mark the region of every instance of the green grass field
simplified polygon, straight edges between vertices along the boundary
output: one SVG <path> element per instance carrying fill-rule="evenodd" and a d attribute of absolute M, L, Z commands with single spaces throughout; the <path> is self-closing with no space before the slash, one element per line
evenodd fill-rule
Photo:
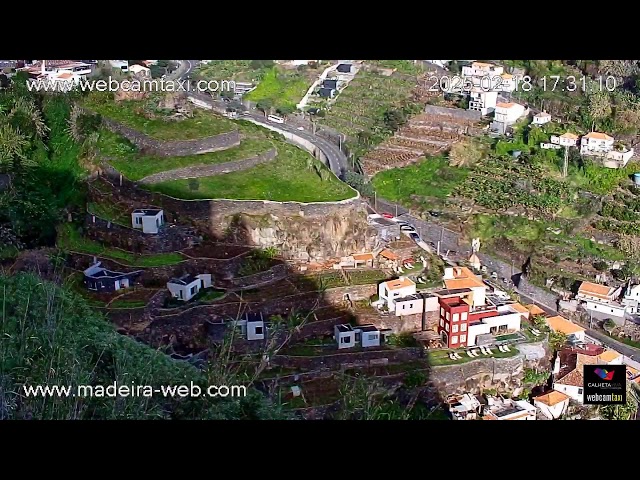
<path fill-rule="evenodd" d="M 276 67 L 266 72 L 262 80 L 255 89 L 243 97 L 248 100 L 258 102 L 262 100 L 268 99 L 272 101 L 275 107 L 287 106 L 294 108 L 301 99 L 303 98 L 311 84 L 302 76 L 296 73 L 280 73 Z"/>
<path fill-rule="evenodd" d="M 70 224 L 66 224 L 59 229 L 57 241 L 57 246 L 63 250 L 74 251 L 80 253 L 84 253 L 114 260 L 127 265 L 137 267 L 154 267 L 174 265 L 179 263 L 185 259 L 180 253 L 171 253 L 147 255 L 138 255 L 118 249 L 106 247 L 95 241 L 81 236 L 79 232 Z"/>
<path fill-rule="evenodd" d="M 114 120 L 158 140 L 173 141 L 198 139 L 212 136 L 235 130 L 234 123 L 223 117 L 198 109 L 193 110 L 193 117 L 182 120 L 170 120 L 163 117 L 163 112 L 159 111 L 154 112 L 157 118 L 150 119 L 145 116 L 145 107 L 149 106 L 149 102 L 128 100 L 119 102 L 107 101 L 103 97 L 96 95 L 88 95 L 82 104 L 88 109 L 96 112 L 107 118 Z"/>
<path fill-rule="evenodd" d="M 468 172 L 465 168 L 450 167 L 447 160 L 443 157 L 431 157 L 411 166 L 387 170 L 379 173 L 373 178 L 372 183 L 379 196 L 391 201 L 409 201 L 412 195 L 427 197 L 443 198 L 451 194 L 454 188 L 466 178 Z"/>
<path fill-rule="evenodd" d="M 245 138 L 239 146 L 215 152 L 189 156 L 175 157 L 137 156 L 135 150 L 127 149 L 128 142 L 120 136 L 105 129 L 101 132 L 98 146 L 102 154 L 109 158 L 110 164 L 127 178 L 131 180 L 136 181 L 153 174 L 175 169 L 198 165 L 211 165 L 245 159 L 265 152 L 274 146 L 267 139 L 253 138 Z"/>
<path fill-rule="evenodd" d="M 271 162 L 246 170 L 210 177 L 199 178 L 195 190 L 193 183 L 188 180 L 177 180 L 150 185 L 149 189 L 181 199 L 211 199 L 220 198 L 250 200 L 294 201 L 301 202 L 338 201 L 354 197 L 356 192 L 338 179 L 318 161 L 306 152 L 290 144 L 275 141 L 278 152 L 277 158 Z"/>

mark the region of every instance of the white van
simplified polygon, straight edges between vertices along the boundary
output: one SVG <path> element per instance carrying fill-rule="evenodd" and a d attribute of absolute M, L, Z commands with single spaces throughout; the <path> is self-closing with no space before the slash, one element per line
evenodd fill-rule
<path fill-rule="evenodd" d="M 268 115 L 268 120 L 273 122 L 282 124 L 285 123 L 284 119 L 278 116 L 274 115 Z"/>

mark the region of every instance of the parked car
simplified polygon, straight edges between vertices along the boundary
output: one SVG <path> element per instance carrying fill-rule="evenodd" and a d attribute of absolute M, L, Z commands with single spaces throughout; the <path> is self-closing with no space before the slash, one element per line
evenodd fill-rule
<path fill-rule="evenodd" d="M 395 218 L 392 214 L 388 213 L 382 213 L 381 215 L 385 218 L 391 219 Z"/>
<path fill-rule="evenodd" d="M 405 224 L 400 226 L 400 230 L 402 231 L 409 232 L 416 232 L 416 230 L 414 226 L 407 224 Z"/>
<path fill-rule="evenodd" d="M 420 240 L 420 238 L 418 234 L 414 232 L 410 232 L 409 235 L 414 241 L 419 242 Z"/>

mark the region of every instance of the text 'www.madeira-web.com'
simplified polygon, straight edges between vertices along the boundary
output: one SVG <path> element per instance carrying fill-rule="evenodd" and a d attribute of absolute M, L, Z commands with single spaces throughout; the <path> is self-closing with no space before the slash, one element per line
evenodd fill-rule
<path fill-rule="evenodd" d="M 156 386 L 132 384 L 128 385 L 115 383 L 108 385 L 92 385 L 66 386 L 52 385 L 48 386 L 38 385 L 26 385 L 22 387 L 25 397 L 53 397 L 62 398 L 73 397 L 88 398 L 95 397 L 99 398 L 104 397 L 148 397 L 160 396 L 167 398 L 181 398 L 206 396 L 211 397 L 246 397 L 248 387 L 240 385 L 211 385 L 207 387 L 202 387 L 192 382 L 188 385 L 172 385 Z"/>

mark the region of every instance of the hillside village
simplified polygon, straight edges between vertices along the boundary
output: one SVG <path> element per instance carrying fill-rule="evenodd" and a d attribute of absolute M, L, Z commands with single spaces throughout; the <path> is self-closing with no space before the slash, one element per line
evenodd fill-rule
<path fill-rule="evenodd" d="M 448 230 L 467 206 L 448 201 L 453 188 L 434 203 L 413 197 L 406 204 L 384 192 L 386 177 L 435 159 L 450 158 L 457 145 L 494 138 L 513 163 L 523 154 L 521 144 L 556 156 L 568 164 L 571 155 L 593 158 L 601 169 L 625 171 L 634 161 L 634 150 L 608 133 L 575 128 L 515 97 L 517 73 L 490 62 L 471 62 L 460 71 L 472 83 L 468 91 L 424 91 L 428 77 L 441 69 L 430 62 L 428 70 L 363 61 L 278 61 L 272 66 L 242 64 L 236 76 L 243 81 L 233 98 L 184 94 L 105 95 L 101 92 L 49 94 L 65 113 L 65 142 L 75 143 L 82 197 L 65 203 L 54 224 L 53 244 L 13 242 L 12 253 L 2 251 L 5 276 L 38 274 L 104 317 L 118 332 L 197 372 L 219 365 L 230 379 L 244 382 L 291 416 L 306 419 L 362 418 L 362 409 L 345 400 L 363 401 L 361 385 L 387 414 L 406 419 L 529 420 L 636 417 L 638 406 L 631 393 L 625 406 L 585 405 L 583 365 L 624 365 L 630 392 L 640 385 L 640 366 L 629 352 L 640 339 L 640 283 L 634 275 L 617 276 L 627 263 L 623 255 L 577 274 L 575 288 L 550 275 L 537 287 L 524 269 L 504 268 L 493 257 L 496 247 L 483 233 Z M 369 147 L 348 170 L 344 148 L 360 149 L 341 137 L 333 143 L 330 129 L 345 124 L 362 141 L 370 100 L 359 96 L 361 113 L 340 113 L 359 83 L 396 85 L 398 98 L 384 99 L 401 112 L 403 101 L 419 105 L 404 109 L 404 122 Z M 45 61 L 15 68 L 10 77 L 70 82 L 103 69 L 128 78 L 152 78 L 152 66 L 162 62 L 164 75 L 188 75 L 184 60 L 170 68 L 167 61 L 106 61 L 98 68 L 89 61 Z M 280 70 L 303 93 L 296 107 L 326 113 L 309 124 L 311 114 L 299 116 L 262 98 L 248 110 L 240 106 L 262 95 L 257 78 Z M 463 161 L 464 172 L 451 173 L 443 182 L 484 182 Z M 16 195 L 13 183 L 24 181 L 7 168 L 4 194 Z M 481 80 L 488 75 L 501 77 L 498 91 L 486 91 Z M 556 240 L 570 234 L 551 224 L 543 233 Z M 544 208 L 531 200 L 522 219 Z M 591 250 L 614 248 L 593 238 Z M 201 72 L 218 68 L 213 61 L 200 64 Z M 560 190 L 556 197 L 569 203 L 572 195 Z M 365 183 L 346 181 L 352 172 Z M 525 121 L 528 141 L 519 136 Z M 417 204 L 432 209 L 416 213 Z M 9 89 L 2 101 L 13 101 Z M 501 175 L 487 168 L 487 177 Z M 372 196 L 362 185 L 376 188 Z"/>

